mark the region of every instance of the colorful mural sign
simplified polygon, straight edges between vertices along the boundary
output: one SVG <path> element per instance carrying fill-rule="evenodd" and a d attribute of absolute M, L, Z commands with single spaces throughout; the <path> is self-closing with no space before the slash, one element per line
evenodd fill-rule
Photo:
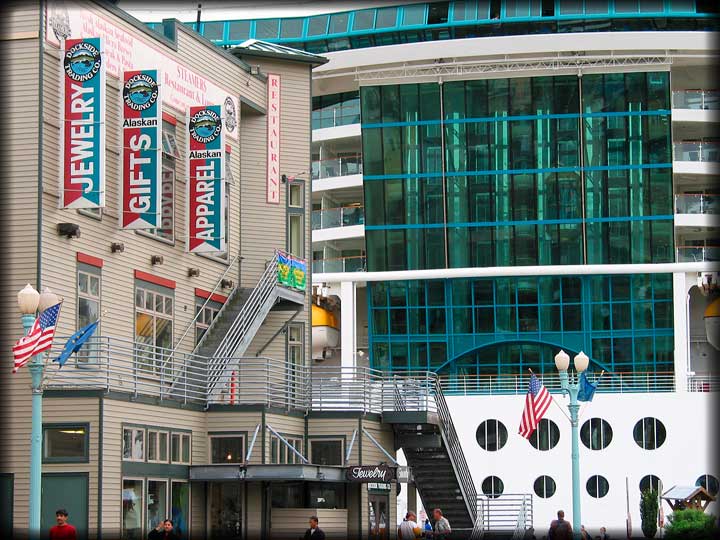
<path fill-rule="evenodd" d="M 297 258 L 285 252 L 277 251 L 278 263 L 278 283 L 285 286 L 301 290 L 305 290 L 307 281 L 307 264 L 305 260 Z"/>
<path fill-rule="evenodd" d="M 152 229 L 160 227 L 161 205 L 162 161 L 161 148 L 162 110 L 158 71 L 154 70 L 124 71 L 121 91 L 123 140 L 121 157 L 122 163 L 122 173 L 120 190 L 121 198 L 120 227 L 124 229 Z"/>
<path fill-rule="evenodd" d="M 60 208 L 102 208 L 105 203 L 105 127 L 104 120 L 105 98 L 105 65 L 101 50 L 101 38 L 86 38 L 84 39 L 68 39 L 65 43 L 61 62 L 62 70 L 62 102 L 63 106 L 62 125 L 62 173 L 60 177 L 59 204 Z"/>
<path fill-rule="evenodd" d="M 266 202 L 272 204 L 279 204 L 280 200 L 280 76 L 276 74 L 268 74 L 267 83 L 267 194 Z"/>
<path fill-rule="evenodd" d="M 224 157 L 225 147 L 221 116 L 223 105 L 190 106 L 186 123 L 188 131 L 187 168 L 188 173 L 187 190 L 187 206 L 188 228 L 187 251 L 195 253 L 217 253 L 226 251 L 225 224 L 225 161 Z"/>

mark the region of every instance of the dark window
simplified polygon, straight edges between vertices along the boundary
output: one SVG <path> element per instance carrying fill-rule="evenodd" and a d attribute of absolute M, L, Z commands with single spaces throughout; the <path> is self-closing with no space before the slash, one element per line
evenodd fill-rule
<path fill-rule="evenodd" d="M 715 496 L 718 494 L 719 488 L 719 483 L 718 478 L 712 475 L 701 475 L 696 481 L 695 485 L 700 486 L 706 489 L 710 495 Z"/>
<path fill-rule="evenodd" d="M 649 490 L 656 491 L 656 492 L 660 490 L 661 482 L 657 476 L 653 475 L 645 475 L 641 480 L 639 484 L 639 488 L 642 493 Z"/>
<path fill-rule="evenodd" d="M 318 439 L 310 441 L 310 463 L 317 465 L 335 465 L 339 466 L 343 465 L 343 457 L 342 452 L 343 448 L 343 444 L 342 440 L 325 440 Z"/>
<path fill-rule="evenodd" d="M 428 24 L 443 24 L 447 23 L 448 19 L 448 10 L 449 2 L 436 2 L 429 5 L 428 16 Z"/>
<path fill-rule="evenodd" d="M 508 436 L 507 430 L 503 423 L 492 418 L 481 423 L 476 432 L 476 438 L 479 445 L 484 449 L 488 451 L 496 451 L 500 449 L 506 444 Z"/>
<path fill-rule="evenodd" d="M 491 498 L 497 498 L 503 493 L 504 489 L 504 485 L 501 479 L 495 476 L 487 476 L 483 481 L 481 486 L 483 493 L 487 496 Z"/>
<path fill-rule="evenodd" d="M 307 503 L 309 508 L 319 508 L 338 509 L 347 508 L 345 497 L 345 484 L 341 483 L 306 482 L 308 497 Z"/>
<path fill-rule="evenodd" d="M 560 433 L 558 426 L 552 420 L 546 419 L 542 419 L 534 433 L 531 435 L 529 440 L 533 447 L 541 451 L 546 451 L 555 447 L 559 441 Z"/>
<path fill-rule="evenodd" d="M 556 490 L 556 484 L 553 478 L 549 476 L 544 475 L 537 478 L 534 483 L 534 490 L 537 496 L 543 498 L 547 498 L 552 497 Z"/>
<path fill-rule="evenodd" d="M 88 430 L 87 426 L 77 425 L 64 425 L 64 426 L 43 427 L 43 460 L 47 462 L 62 462 L 87 461 L 88 457 Z"/>
<path fill-rule="evenodd" d="M 244 460 L 244 436 L 210 436 L 211 454 L 211 463 L 216 464 L 225 464 L 242 463 Z"/>
<path fill-rule="evenodd" d="M 586 486 L 587 491 L 589 495 L 595 498 L 601 498 L 608 494 L 609 488 L 609 484 L 606 478 L 599 475 L 595 475 L 590 477 L 587 481 Z"/>
<path fill-rule="evenodd" d="M 593 418 L 586 421 L 582 426 L 580 432 L 580 437 L 584 445 L 591 450 L 600 450 L 606 448 L 612 440 L 613 433 L 610 424 L 605 420 L 598 418 Z"/>
<path fill-rule="evenodd" d="M 652 417 L 646 417 L 637 422 L 633 431 L 633 436 L 636 443 L 642 448 L 649 450 L 657 449 L 663 444 L 666 438 L 666 429 L 662 422 Z"/>

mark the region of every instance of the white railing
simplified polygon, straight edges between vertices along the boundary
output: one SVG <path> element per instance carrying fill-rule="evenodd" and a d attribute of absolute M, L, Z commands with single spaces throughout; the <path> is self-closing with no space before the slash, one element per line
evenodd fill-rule
<path fill-rule="evenodd" d="M 312 230 L 324 229 L 358 225 L 364 224 L 364 208 L 361 206 L 348 206 L 346 207 L 332 208 L 321 210 L 314 210 L 312 213 Z"/>
<path fill-rule="evenodd" d="M 483 517 L 483 528 L 485 532 L 494 532 L 515 533 L 521 523 L 524 528 L 522 532 L 533 524 L 533 499 L 532 494 L 524 493 L 503 493 L 493 497 L 481 494 L 477 498 L 478 514 Z"/>
<path fill-rule="evenodd" d="M 683 90 L 681 91 L 674 91 L 672 95 L 672 104 L 673 108 L 680 109 L 709 110 L 716 110 L 720 109 L 720 91 L 716 90 Z"/>
<path fill-rule="evenodd" d="M 708 162 L 720 162 L 720 144 L 716 142 L 686 141 L 680 141 L 673 144 L 673 155 L 675 161 Z"/>
<path fill-rule="evenodd" d="M 514 374 L 457 376 L 439 375 L 438 380 L 443 392 L 448 395 L 466 395 L 521 394 L 527 393 L 530 378 L 529 374 Z M 673 372 L 605 372 L 601 378 L 597 389 L 598 393 L 624 393 L 671 392 L 675 390 L 675 376 Z M 550 392 L 561 392 L 561 386 L 558 373 L 547 373 L 540 376 L 543 383 Z M 595 381 L 599 374 L 589 375 L 589 380 Z"/>
<path fill-rule="evenodd" d="M 339 157 L 313 161 L 311 165 L 311 176 L 312 180 L 346 176 L 353 175 L 362 174 L 362 157 L 360 153 L 355 155 Z"/>
<path fill-rule="evenodd" d="M 720 246 L 678 246 L 676 249 L 676 256 L 677 262 L 715 262 L 720 261 Z"/>
<path fill-rule="evenodd" d="M 689 375 L 687 381 L 687 388 L 689 392 L 716 392 L 720 391 L 720 374 L 701 374 Z"/>
<path fill-rule="evenodd" d="M 677 214 L 720 214 L 720 196 L 713 194 L 677 194 L 675 197 L 675 209 Z"/>
<path fill-rule="evenodd" d="M 366 271 L 366 256 L 348 256 L 350 257 L 345 257 L 329 259 L 317 259 L 312 262 L 313 270 L 314 273 L 345 272 Z"/>

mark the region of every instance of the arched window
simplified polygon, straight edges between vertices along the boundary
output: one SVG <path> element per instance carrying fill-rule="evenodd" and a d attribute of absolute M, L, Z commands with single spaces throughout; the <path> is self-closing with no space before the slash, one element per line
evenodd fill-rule
<path fill-rule="evenodd" d="M 476 434 L 477 443 L 485 450 L 490 451 L 496 451 L 501 449 L 506 444 L 508 437 L 507 429 L 502 422 L 495 419 L 490 419 L 481 423 L 477 429 Z"/>
<path fill-rule="evenodd" d="M 552 420 L 546 419 L 542 419 L 537 428 L 530 437 L 529 440 L 533 447 L 541 451 L 546 451 L 552 449 L 559 443 L 560 433 L 558 426 Z"/>
<path fill-rule="evenodd" d="M 606 478 L 600 475 L 595 475 L 590 477 L 587 481 L 586 486 L 587 491 L 589 495 L 595 498 L 601 498 L 607 495 L 609 488 L 609 484 Z"/>
<path fill-rule="evenodd" d="M 695 485 L 705 488 L 710 495 L 717 496 L 720 486 L 718 478 L 712 475 L 707 474 L 699 477 L 696 481 Z"/>
<path fill-rule="evenodd" d="M 487 476 L 483 481 L 481 487 L 484 494 L 491 498 L 497 498 L 503 493 L 504 489 L 504 485 L 501 479 L 495 476 Z"/>
<path fill-rule="evenodd" d="M 554 480 L 549 476 L 544 475 L 537 478 L 534 483 L 534 490 L 537 496 L 543 498 L 548 498 L 554 495 L 556 488 L 556 484 Z"/>
<path fill-rule="evenodd" d="M 635 425 L 633 432 L 633 436 L 636 443 L 642 448 L 649 450 L 657 449 L 663 444 L 666 438 L 666 430 L 664 424 L 658 419 L 651 417 L 647 417 L 638 421 Z"/>
<path fill-rule="evenodd" d="M 657 476 L 653 475 L 645 475 L 641 480 L 639 484 L 640 491 L 643 492 L 648 490 L 659 491 L 661 482 Z"/>
<path fill-rule="evenodd" d="M 603 419 L 599 418 L 591 418 L 582 425 L 580 432 L 580 437 L 584 445 L 591 450 L 600 450 L 606 448 L 612 440 L 613 432 L 609 423 Z"/>

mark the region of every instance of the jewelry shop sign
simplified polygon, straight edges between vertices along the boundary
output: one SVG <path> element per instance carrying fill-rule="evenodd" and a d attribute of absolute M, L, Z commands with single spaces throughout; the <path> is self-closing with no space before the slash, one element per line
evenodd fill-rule
<path fill-rule="evenodd" d="M 350 482 L 363 483 L 386 483 L 394 481 L 396 477 L 395 468 L 383 465 L 379 465 L 377 466 L 351 466 L 346 469 L 346 480 Z"/>

